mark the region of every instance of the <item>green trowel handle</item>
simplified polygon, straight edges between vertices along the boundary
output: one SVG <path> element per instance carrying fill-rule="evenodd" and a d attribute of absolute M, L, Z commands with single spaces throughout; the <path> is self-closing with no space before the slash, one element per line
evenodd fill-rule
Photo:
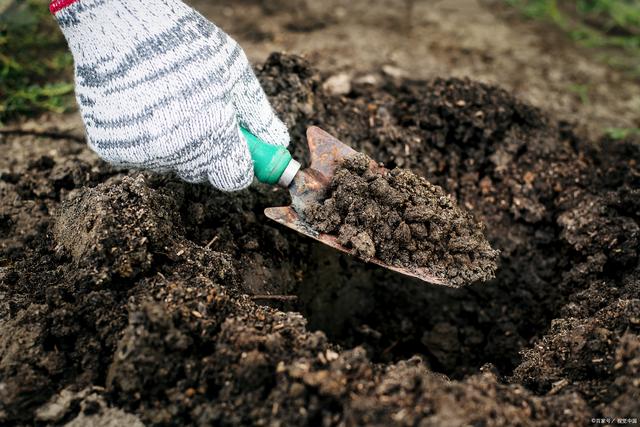
<path fill-rule="evenodd" d="M 250 151 L 254 164 L 254 169 L 255 175 L 260 182 L 268 184 L 277 184 L 292 160 L 292 157 L 286 147 L 272 145 L 264 142 L 241 126 L 241 130 L 249 146 Z"/>

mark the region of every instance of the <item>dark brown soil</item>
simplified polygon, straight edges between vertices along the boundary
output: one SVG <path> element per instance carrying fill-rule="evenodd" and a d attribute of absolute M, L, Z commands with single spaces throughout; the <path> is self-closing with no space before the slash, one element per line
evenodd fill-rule
<path fill-rule="evenodd" d="M 70 140 L 0 135 L 0 296 L 0 425 L 116 423 L 162 425 L 585 425 L 595 416 L 638 417 L 640 413 L 640 271 L 637 260 L 640 243 L 640 147 L 633 141 L 582 141 L 566 123 L 558 123 L 500 89 L 465 80 L 387 81 L 375 85 L 355 84 L 345 97 L 325 95 L 319 77 L 301 58 L 273 55 L 258 73 L 276 108 L 292 126 L 297 156 L 304 157 L 303 128 L 316 123 L 387 166 L 407 168 L 440 186 L 487 225 L 487 240 L 502 254 L 495 280 L 459 289 L 432 286 L 353 260 L 265 220 L 263 208 L 287 204 L 287 193 L 258 185 L 238 194 L 221 194 L 206 186 L 191 186 L 168 176 L 113 171 L 91 155 L 85 145 Z M 259 304 L 265 294 L 297 296 L 297 301 Z"/>
<path fill-rule="evenodd" d="M 471 214 L 459 208 L 451 198 L 440 188 L 407 170 L 396 168 L 389 172 L 373 172 L 370 167 L 372 160 L 364 154 L 359 154 L 351 158 L 345 159 L 338 168 L 330 184 L 325 200 L 309 205 L 303 212 L 305 219 L 319 232 L 337 235 L 341 245 L 354 250 L 359 257 L 366 261 L 377 258 L 389 265 L 411 269 L 426 268 L 435 276 L 456 287 L 478 281 L 485 281 L 495 277 L 496 263 L 499 253 L 491 248 L 483 234 L 483 225 L 476 222 Z"/>

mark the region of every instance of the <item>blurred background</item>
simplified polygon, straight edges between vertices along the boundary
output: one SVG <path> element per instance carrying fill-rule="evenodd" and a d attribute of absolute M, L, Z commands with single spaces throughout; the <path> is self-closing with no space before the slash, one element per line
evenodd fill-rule
<path fill-rule="evenodd" d="M 244 48 L 257 67 L 275 50 L 303 55 L 322 72 L 326 89 L 339 95 L 348 95 L 351 82 L 357 79 L 373 82 L 383 74 L 416 79 L 453 76 L 470 78 L 502 86 L 528 101 L 563 119 L 577 123 L 582 130 L 595 136 L 605 133 L 617 138 L 640 134 L 640 0 L 350 0 L 217 0 L 190 0 L 189 3 L 233 36 Z M 26 127 L 81 132 L 81 124 L 74 112 L 72 59 L 54 20 L 48 12 L 48 0 L 0 0 L 0 127 L 6 131 Z"/>

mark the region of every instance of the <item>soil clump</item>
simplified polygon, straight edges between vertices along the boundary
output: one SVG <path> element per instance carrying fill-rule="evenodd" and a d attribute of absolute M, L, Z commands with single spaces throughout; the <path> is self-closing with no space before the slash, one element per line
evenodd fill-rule
<path fill-rule="evenodd" d="M 345 159 L 336 171 L 328 189 L 327 199 L 306 208 L 302 215 L 317 230 L 324 233 L 337 235 L 341 245 L 354 250 L 357 256 L 367 261 L 375 257 L 389 265 L 411 269 L 426 268 L 434 275 L 457 287 L 477 281 L 485 281 L 494 277 L 499 252 L 492 250 L 483 233 L 483 225 L 476 222 L 471 214 L 459 208 L 451 198 L 440 188 L 407 170 L 396 168 L 388 173 L 373 172 L 370 168 L 372 160 L 364 154 L 359 154 L 351 158 Z"/>

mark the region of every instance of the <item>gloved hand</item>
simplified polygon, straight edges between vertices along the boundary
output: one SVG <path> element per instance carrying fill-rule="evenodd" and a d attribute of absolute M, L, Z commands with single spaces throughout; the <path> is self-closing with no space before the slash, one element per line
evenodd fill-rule
<path fill-rule="evenodd" d="M 247 187 L 253 179 L 253 165 L 247 144 L 239 130 L 239 124 L 267 143 L 286 146 L 290 140 L 287 128 L 275 115 L 240 46 L 226 34 L 198 13 L 179 0 L 53 0 L 50 6 L 67 40 L 75 61 L 76 95 L 85 124 L 90 147 L 105 160 L 118 165 L 162 171 L 174 171 L 182 178 L 190 182 L 210 181 L 218 189 L 232 191 Z"/>

